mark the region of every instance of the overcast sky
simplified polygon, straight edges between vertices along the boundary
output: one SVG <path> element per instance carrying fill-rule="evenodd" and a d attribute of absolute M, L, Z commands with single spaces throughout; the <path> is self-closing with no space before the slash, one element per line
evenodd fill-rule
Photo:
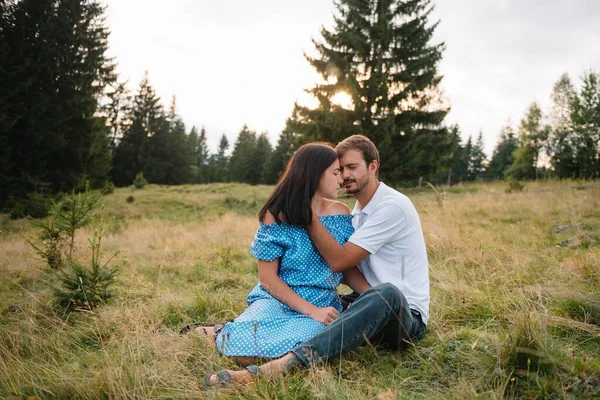
<path fill-rule="evenodd" d="M 180 114 L 188 126 L 206 126 L 210 148 L 214 150 L 221 134 L 226 133 L 232 143 L 244 123 L 257 132 L 267 131 L 274 145 L 296 100 L 309 101 L 303 89 L 311 87 L 319 78 L 303 57 L 303 52 L 313 52 L 311 38 L 318 38 L 321 25 L 331 26 L 334 7 L 332 0 L 230 0 L 226 1 L 202 0 L 104 0 L 107 5 L 107 23 L 111 31 L 110 55 L 116 56 L 121 79 L 128 81 L 130 89 L 135 90 L 144 72 L 148 70 L 151 83 L 167 106 L 175 93 Z M 568 72 L 578 86 L 581 75 L 590 69 L 600 72 L 600 0 L 487 0 L 437 0 L 434 18 L 441 20 L 436 32 L 435 42 L 444 41 L 447 48 L 440 66 L 444 93 L 452 108 L 445 122 L 460 124 L 464 138 L 483 130 L 487 152 L 491 152 L 501 128 L 509 119 L 516 125 L 531 102 L 536 100 L 544 109 L 548 107 L 552 86 L 563 72 Z"/>

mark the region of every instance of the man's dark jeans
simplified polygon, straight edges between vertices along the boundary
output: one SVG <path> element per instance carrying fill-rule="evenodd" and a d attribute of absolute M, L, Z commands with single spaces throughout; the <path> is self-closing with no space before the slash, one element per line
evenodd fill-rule
<path fill-rule="evenodd" d="M 333 359 L 351 351 L 368 341 L 375 345 L 380 345 L 391 350 L 399 350 L 404 343 L 420 339 L 424 336 L 426 326 L 423 323 L 420 315 L 417 311 L 411 310 L 405 297 L 394 284 L 386 283 L 370 289 L 361 295 L 333 322 L 312 338 L 291 350 L 305 366 L 309 367 L 317 363 Z"/>

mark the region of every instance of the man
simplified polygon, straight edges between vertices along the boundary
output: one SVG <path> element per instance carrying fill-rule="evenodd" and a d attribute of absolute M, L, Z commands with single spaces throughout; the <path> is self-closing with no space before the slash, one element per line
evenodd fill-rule
<path fill-rule="evenodd" d="M 355 232 L 344 246 L 339 245 L 320 222 L 314 211 L 311 225 L 307 228 L 314 244 L 333 270 L 340 273 L 358 264 L 371 288 L 358 295 L 350 296 L 351 306 L 316 336 L 292 349 L 287 355 L 258 367 L 251 366 L 242 371 L 222 371 L 208 378 L 208 384 L 239 382 L 247 382 L 260 373 L 271 377 L 299 364 L 307 368 L 317 363 L 333 359 L 352 350 L 368 341 L 393 350 L 399 349 L 403 343 L 421 339 L 424 334 L 429 315 L 429 277 L 427 255 L 419 217 L 413 205 L 407 197 L 378 180 L 379 156 L 377 149 L 369 139 L 361 135 L 353 135 L 338 144 L 336 148 L 340 162 L 340 168 L 346 193 L 353 194 L 357 201 L 353 211 Z"/>

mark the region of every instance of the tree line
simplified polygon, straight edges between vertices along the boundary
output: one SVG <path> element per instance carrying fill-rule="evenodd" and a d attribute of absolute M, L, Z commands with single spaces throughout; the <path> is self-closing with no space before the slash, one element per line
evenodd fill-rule
<path fill-rule="evenodd" d="M 112 114 L 107 116 L 109 121 L 120 121 L 121 125 L 112 125 L 114 146 L 112 178 L 116 185 L 129 185 L 137 173 L 142 172 L 149 182 L 164 184 L 195 182 L 234 181 L 248 183 L 275 183 L 295 148 L 308 141 L 338 142 L 351 134 L 360 133 L 369 136 L 380 149 L 383 162 L 380 173 L 391 184 L 404 184 L 435 173 L 447 166 L 451 159 L 452 131 L 442 123 L 450 107 L 443 102 L 439 85 L 442 79 L 437 68 L 444 49 L 444 43 L 432 44 L 431 39 L 438 24 L 428 22 L 433 8 L 431 0 L 382 0 L 370 3 L 356 0 L 336 1 L 336 25 L 330 30 L 323 28 L 320 33 L 321 40 L 313 40 L 317 54 L 305 57 L 324 80 L 308 91 L 319 103 L 314 109 L 296 103 L 276 146 L 272 149 L 265 133 L 257 134 L 246 126 L 241 129 L 231 150 L 227 153 L 227 140 L 223 135 L 217 154 L 208 155 L 204 130 L 198 135 L 193 127 L 188 136 L 188 151 L 184 151 L 184 127 L 173 102 L 169 111 L 165 113 L 147 78 L 143 80 L 132 101 L 117 92 L 112 98 Z M 352 106 L 336 104 L 335 97 L 341 93 L 352 98 Z"/>
<path fill-rule="evenodd" d="M 450 108 L 440 88 L 442 77 L 437 69 L 446 45 L 431 41 L 439 21 L 431 21 L 432 0 L 336 1 L 333 28 L 321 28 L 312 53 L 305 56 L 322 80 L 307 90 L 318 102 L 314 108 L 296 103 L 274 148 L 266 135 L 243 126 L 232 144 L 223 133 L 215 154 L 208 151 L 206 129 L 187 128 L 178 113 L 175 96 L 166 108 L 145 75 L 133 95 L 115 73 L 116 61 L 107 56 L 109 31 L 105 24 L 105 7 L 96 0 L 23 0 L 0 2 L 0 210 L 42 197 L 84 188 L 87 182 L 96 189 L 112 182 L 118 186 L 130 185 L 140 172 L 150 183 L 169 184 L 237 181 L 252 184 L 271 184 L 277 181 L 293 151 L 304 142 L 318 140 L 336 143 L 352 134 L 361 133 L 372 139 L 382 153 L 381 178 L 392 185 L 412 185 L 422 180 L 450 184 L 481 179 L 533 179 L 550 176 L 587 179 L 599 177 L 600 92 L 597 75 L 592 71 L 584 77 L 579 92 L 566 74 L 555 85 L 550 112 L 543 114 L 538 105 L 533 102 L 517 128 L 507 124 L 500 132 L 499 141 L 490 158 L 485 157 L 482 134 L 463 143 L 460 128 L 443 123 Z M 335 102 L 340 93 L 351 99 L 350 104 Z"/>
<path fill-rule="evenodd" d="M 531 103 L 516 127 L 510 121 L 501 129 L 493 152 L 489 158 L 484 153 L 484 144 L 481 131 L 475 141 L 470 135 L 465 143 L 461 143 L 461 137 L 458 126 L 451 127 L 452 141 L 452 155 L 449 166 L 433 176 L 427 177 L 431 182 L 452 184 L 480 180 L 498 180 L 502 179 L 531 180 L 554 178 L 563 179 L 600 179 L 600 92 L 599 75 L 592 70 L 581 77 L 579 91 L 567 73 L 562 75 L 553 86 L 549 110 L 544 113 L 536 101 Z"/>
<path fill-rule="evenodd" d="M 137 90 L 136 94 L 132 96 L 121 86 L 119 93 L 113 93 L 111 111 L 106 114 L 107 119 L 116 122 L 111 125 L 110 147 L 112 154 L 113 166 L 110 175 L 113 182 L 118 186 L 130 185 L 137 174 L 141 173 L 149 183 L 172 185 L 192 183 L 229 182 L 233 181 L 254 184 L 271 184 L 275 183 L 296 147 L 290 135 L 282 134 L 274 149 L 271 144 L 266 132 L 258 134 L 246 125 L 243 126 L 231 148 L 227 136 L 222 134 L 216 152 L 211 154 L 207 145 L 207 133 L 203 126 L 199 131 L 194 125 L 188 132 L 181 117 L 177 112 L 176 97 L 172 98 L 169 108 L 165 110 L 146 73 Z"/>

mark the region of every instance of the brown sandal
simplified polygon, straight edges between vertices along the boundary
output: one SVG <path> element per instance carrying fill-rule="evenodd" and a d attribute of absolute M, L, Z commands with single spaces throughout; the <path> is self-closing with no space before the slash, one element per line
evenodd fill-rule
<path fill-rule="evenodd" d="M 209 389 L 215 387 L 224 387 L 232 385 L 234 382 L 232 376 L 228 370 L 223 370 L 213 374 L 209 375 L 204 378 L 203 385 L 204 389 Z M 255 365 L 250 365 L 243 369 L 249 372 L 252 379 L 250 380 L 255 380 L 260 377 L 261 371 L 259 367 Z M 210 379 L 214 374 L 216 377 L 216 382 L 211 384 Z"/>

